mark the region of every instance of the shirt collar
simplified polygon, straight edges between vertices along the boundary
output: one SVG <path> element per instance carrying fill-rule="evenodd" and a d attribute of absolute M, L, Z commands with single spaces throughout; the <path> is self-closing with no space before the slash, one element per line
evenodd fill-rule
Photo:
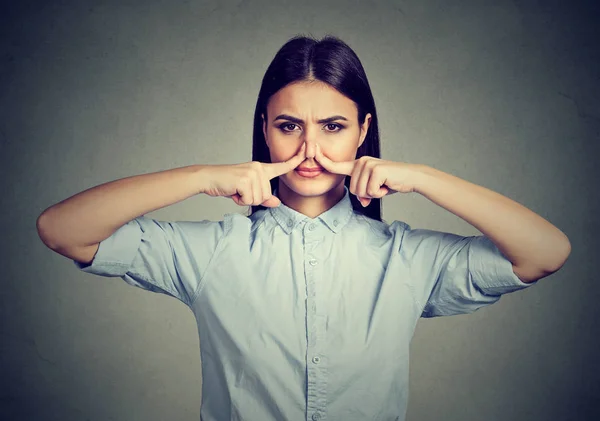
<path fill-rule="evenodd" d="M 286 234 L 290 234 L 296 225 L 310 219 L 311 221 L 321 220 L 333 233 L 338 233 L 350 219 L 354 210 L 350 199 L 348 187 L 344 185 L 344 195 L 341 200 L 337 202 L 334 206 L 317 217 L 313 219 L 287 206 L 282 202 L 278 207 L 268 208 L 271 214 L 281 227 Z M 272 194 L 277 195 L 277 186 Z"/>

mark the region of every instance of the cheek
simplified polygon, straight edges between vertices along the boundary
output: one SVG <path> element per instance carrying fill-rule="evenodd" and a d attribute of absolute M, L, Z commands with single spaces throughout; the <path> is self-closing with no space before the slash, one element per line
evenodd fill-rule
<path fill-rule="evenodd" d="M 297 152 L 297 147 L 292 143 L 283 141 L 275 140 L 271 142 L 269 150 L 270 150 L 271 162 L 278 162 L 287 160 Z"/>
<path fill-rule="evenodd" d="M 335 161 L 347 161 L 355 159 L 356 154 L 358 145 L 357 140 L 350 138 L 338 142 L 332 143 L 323 148 L 323 150 L 326 156 Z"/>

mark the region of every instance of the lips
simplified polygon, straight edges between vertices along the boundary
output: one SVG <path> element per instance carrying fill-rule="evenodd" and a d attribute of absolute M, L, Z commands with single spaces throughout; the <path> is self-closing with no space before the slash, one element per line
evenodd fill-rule
<path fill-rule="evenodd" d="M 313 178 L 318 176 L 323 173 L 324 169 L 320 167 L 310 168 L 304 168 L 298 167 L 300 168 L 296 168 L 295 172 L 302 177 L 309 178 Z"/>

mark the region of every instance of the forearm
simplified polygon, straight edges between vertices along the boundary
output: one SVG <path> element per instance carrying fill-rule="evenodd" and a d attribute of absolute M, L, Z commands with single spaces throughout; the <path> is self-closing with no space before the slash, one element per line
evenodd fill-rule
<path fill-rule="evenodd" d="M 204 166 L 193 165 L 184 167 L 157 172 L 133 176 L 105 183 L 81 192 L 46 209 L 37 220 L 37 227 L 40 238 L 50 248 L 62 248 L 91 245 L 106 239 L 120 227 L 134 218 L 181 201 L 199 193 L 203 187 L 200 171 Z"/>
<path fill-rule="evenodd" d="M 468 222 L 489 238 L 516 268 L 522 268 L 523 273 L 546 275 L 559 269 L 564 263 L 570 252 L 570 243 L 565 234 L 549 222 L 522 205 L 496 192 L 425 165 L 415 165 L 416 191 L 438 205 Z"/>

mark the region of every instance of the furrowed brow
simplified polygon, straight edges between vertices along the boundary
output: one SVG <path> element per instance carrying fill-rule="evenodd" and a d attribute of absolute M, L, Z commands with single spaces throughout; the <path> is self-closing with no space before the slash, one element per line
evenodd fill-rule
<path fill-rule="evenodd" d="M 299 124 L 304 124 L 304 120 L 285 114 L 281 114 L 276 117 L 273 121 L 274 122 L 278 120 L 288 120 L 294 123 Z M 336 116 L 333 116 L 318 120 L 317 123 L 321 124 L 325 123 L 329 123 L 337 120 L 341 120 L 348 121 L 348 119 L 343 116 L 339 115 L 334 115 Z"/>
<path fill-rule="evenodd" d="M 317 121 L 317 123 L 327 123 L 332 122 L 337 120 L 341 120 L 348 121 L 348 119 L 343 116 L 339 115 L 336 115 L 334 116 L 322 119 Z"/>

